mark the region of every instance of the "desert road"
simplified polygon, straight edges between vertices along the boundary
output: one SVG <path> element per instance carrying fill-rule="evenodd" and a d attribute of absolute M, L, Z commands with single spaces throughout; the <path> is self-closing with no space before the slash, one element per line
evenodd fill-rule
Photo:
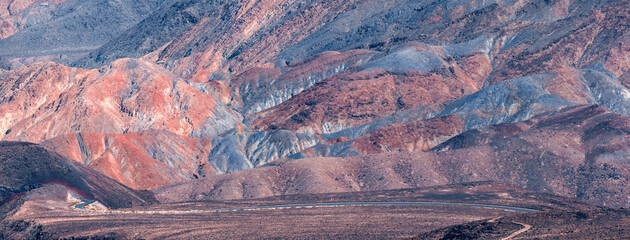
<path fill-rule="evenodd" d="M 336 202 L 332 203 L 317 203 L 295 204 L 274 205 L 266 206 L 244 207 L 206 210 L 190 210 L 186 211 L 172 210 L 162 211 L 158 210 L 142 211 L 134 211 L 134 213 L 157 214 L 185 213 L 188 212 L 192 213 L 209 212 L 222 212 L 241 211 L 264 210 L 276 210 L 292 208 L 303 208 L 326 207 L 362 206 L 408 206 L 412 205 L 425 206 L 462 206 L 484 208 L 529 213 L 538 211 L 539 210 L 524 208 L 486 204 L 463 203 L 441 202 Z M 94 200 L 88 199 L 80 199 L 84 202 L 73 205 L 77 208 L 84 209 L 85 206 L 95 202 Z M 115 211 L 118 212 L 128 212 L 126 211 Z"/>
<path fill-rule="evenodd" d="M 336 202 L 334 203 L 319 203 L 297 204 L 276 205 L 268 206 L 251 207 L 233 208 L 211 210 L 207 210 L 204 212 L 225 212 L 229 211 L 252 210 L 270 210 L 292 208 L 301 208 L 324 207 L 360 206 L 405 206 L 414 205 L 437 206 L 464 206 L 485 208 L 521 212 L 537 212 L 537 210 L 532 209 L 495 205 L 483 204 L 461 203 L 439 202 Z"/>
<path fill-rule="evenodd" d="M 342 207 L 353 206 L 357 207 L 366 206 L 450 206 L 473 207 L 517 212 L 528 213 L 537 212 L 538 210 L 533 209 L 487 204 L 463 203 L 441 202 L 331 202 L 329 203 L 315 203 L 295 204 L 273 205 L 265 206 L 243 207 L 205 210 L 119 210 L 111 210 L 101 211 L 105 214 L 112 214 L 116 213 L 125 214 L 154 214 L 158 215 L 181 214 L 217 213 L 221 213 L 245 211 L 266 210 L 270 211 L 286 209 L 314 208 L 319 207 Z M 513 233 L 509 236 L 502 239 L 511 239 L 524 232 L 528 231 L 533 226 L 521 223 L 516 223 L 523 226 L 523 228 Z M 97 201 L 90 199 L 79 199 L 83 202 L 74 205 L 75 208 L 83 210 L 91 210 L 84 207 Z"/>

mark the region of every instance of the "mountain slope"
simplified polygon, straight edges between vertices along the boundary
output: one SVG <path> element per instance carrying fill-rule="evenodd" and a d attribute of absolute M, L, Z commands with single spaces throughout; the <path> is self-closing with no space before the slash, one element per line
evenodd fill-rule
<path fill-rule="evenodd" d="M 181 0 L 178 3 L 157 12 L 126 34 L 126 41 L 116 40 L 109 43 L 107 47 L 93 53 L 92 63 L 84 62 L 85 66 L 100 66 L 121 57 L 138 57 L 151 51 L 158 51 L 152 55 L 176 74 L 189 78 L 202 71 L 233 74 L 238 74 L 252 67 L 261 67 L 271 64 L 275 66 L 297 62 L 326 51 L 338 51 L 343 52 L 358 48 L 385 51 L 405 43 L 416 41 L 434 45 L 458 44 L 462 47 L 449 49 L 459 51 L 484 44 L 493 66 L 494 73 L 486 85 L 502 80 L 547 72 L 559 67 L 572 67 L 583 68 L 601 63 L 618 76 L 627 70 L 627 66 L 616 66 L 623 62 L 623 54 L 628 49 L 623 44 L 627 36 L 627 15 L 623 10 L 628 6 L 626 1 L 569 1 L 563 0 L 545 1 L 539 0 L 517 1 L 449 1 L 443 2 L 398 0 L 391 4 L 380 1 L 366 0 L 347 1 L 336 3 L 313 1 L 306 3 L 288 0 L 260 2 L 256 1 L 214 2 L 207 4 L 203 1 Z M 147 51 L 139 43 L 150 42 L 162 38 Z M 166 31 L 160 31 L 159 22 L 166 22 Z M 189 29 L 179 36 L 182 28 L 191 25 Z M 170 22 L 182 22 L 180 27 Z M 542 60 L 543 65 L 531 64 Z M 115 55 L 127 51 L 129 55 Z"/>
<path fill-rule="evenodd" d="M 87 68 L 98 68 L 120 58 L 138 58 L 154 51 L 176 38 L 193 26 L 209 15 L 214 16 L 229 17 L 228 13 L 221 13 L 222 7 L 228 2 L 224 1 L 190 0 L 181 0 L 179 1 L 169 1 L 175 4 L 161 4 L 165 7 L 161 9 L 157 9 L 155 13 L 150 15 L 136 25 L 123 32 L 118 36 L 108 41 L 97 49 L 90 52 L 87 56 L 83 57 L 72 63 L 72 66 Z"/>
<path fill-rule="evenodd" d="M 57 4 L 64 2 L 66 0 L 24 0 L 20 1 L 14 0 L 0 0 L 0 40 L 8 37 L 23 29 L 41 22 L 49 20 L 51 18 Z"/>
<path fill-rule="evenodd" d="M 485 131 L 473 130 L 453 138 L 431 152 L 419 153 L 393 153 L 342 158 L 313 158 L 291 161 L 280 165 L 215 176 L 161 188 L 156 190 L 159 199 L 167 201 L 213 199 L 230 199 L 249 198 L 288 194 L 359 191 L 440 185 L 454 183 L 490 180 L 537 191 L 579 198 L 595 204 L 617 207 L 630 205 L 625 197 L 630 186 L 630 176 L 626 159 L 630 137 L 630 119 L 597 106 L 581 105 L 524 122 L 486 127 Z"/>
<path fill-rule="evenodd" d="M 16 140 L 39 142 L 68 133 L 88 132 L 117 133 L 134 132 L 148 130 L 168 130 L 177 134 L 198 137 L 212 136 L 233 127 L 240 117 L 210 96 L 191 86 L 158 66 L 143 61 L 122 59 L 104 68 L 93 70 L 71 68 L 51 63 L 35 64 L 12 71 L 0 83 L 0 136 L 6 140 Z"/>
<path fill-rule="evenodd" d="M 31 7 L 29 11 L 24 11 L 13 13 L 26 18 L 25 26 L 18 26 L 22 30 L 16 31 L 9 37 L 0 40 L 0 56 L 13 59 L 19 67 L 19 62 L 29 63 L 33 61 L 50 60 L 67 63 L 93 49 L 97 48 L 116 37 L 129 28 L 135 25 L 159 7 L 173 3 L 169 1 L 145 0 L 140 1 L 84 0 L 71 0 L 57 1 L 45 1 L 48 5 L 37 4 Z M 9 11 L 15 6 L 29 3 L 34 1 L 14 1 L 9 4 Z M 53 3 L 59 4 L 52 6 Z M 37 20 L 38 16 L 41 20 Z"/>
<path fill-rule="evenodd" d="M 100 202 L 112 208 L 129 207 L 134 205 L 155 203 L 153 196 L 148 192 L 135 191 L 91 169 L 82 166 L 42 147 L 31 143 L 15 142 L 0 142 L 0 167 L 2 174 L 0 174 L 0 202 L 5 203 L 25 192 L 47 185 L 61 185 L 85 198 L 92 198 L 96 196 Z"/>
<path fill-rule="evenodd" d="M 149 131 L 145 132 L 120 134 L 84 133 L 68 134 L 45 141 L 42 145 L 104 174 L 134 189 L 149 189 L 214 174 L 214 168 L 207 162 L 211 144 L 208 140 L 184 137 L 165 131 Z"/>
<path fill-rule="evenodd" d="M 628 42 L 629 2 L 612 0 L 428 1 L 393 0 L 388 2 L 372 0 L 335 1 L 230 1 L 174 0 L 139 14 L 110 36 L 88 55 L 73 64 L 94 69 L 71 68 L 51 63 L 38 63 L 0 72 L 0 137 L 9 140 L 45 141 L 74 159 L 92 166 L 120 181 L 141 189 L 157 187 L 204 175 L 196 168 L 207 163 L 220 174 L 273 165 L 306 157 L 347 157 L 392 152 L 420 152 L 429 150 L 460 134 L 490 125 L 520 122 L 582 104 L 598 104 L 620 115 L 630 116 Z M 82 150 L 77 136 L 92 136 L 94 143 Z M 80 9 L 67 14 L 89 18 L 94 9 Z M 174 155 L 154 156 L 153 150 L 178 152 Z M 128 2 L 100 1 L 106 7 Z M 167 131 L 173 134 L 155 135 L 153 131 Z M 163 139 L 164 144 L 155 144 L 155 138 Z M 530 143 L 534 149 L 544 143 Z M 45 24 L 60 23 L 54 19 Z"/>

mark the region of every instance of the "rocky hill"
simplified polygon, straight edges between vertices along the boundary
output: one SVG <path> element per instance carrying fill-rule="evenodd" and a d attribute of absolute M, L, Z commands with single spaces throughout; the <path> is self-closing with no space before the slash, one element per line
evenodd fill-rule
<path fill-rule="evenodd" d="M 2 204 L 20 197 L 20 195 L 29 191 L 40 188 L 46 185 L 61 185 L 81 197 L 95 199 L 109 207 L 115 208 L 154 203 L 156 202 L 151 193 L 133 190 L 103 175 L 72 160 L 67 159 L 56 153 L 49 151 L 41 146 L 29 143 L 17 142 L 0 142 L 0 149 L 0 183 L 0 200 Z"/>

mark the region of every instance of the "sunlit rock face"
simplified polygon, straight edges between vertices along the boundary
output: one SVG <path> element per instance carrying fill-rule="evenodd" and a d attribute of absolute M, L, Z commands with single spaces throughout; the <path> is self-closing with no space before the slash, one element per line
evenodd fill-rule
<path fill-rule="evenodd" d="M 185 137 L 164 131 L 149 132 L 118 134 L 86 133 L 67 134 L 46 141 L 42 144 L 49 148 L 93 169 L 97 170 L 118 181 L 134 189 L 150 189 L 183 181 L 203 177 L 214 174 L 214 170 L 206 160 L 211 148 L 209 139 L 201 139 Z"/>
<path fill-rule="evenodd" d="M 209 138 L 232 128 L 240 121 L 240 116 L 225 105 L 217 101 L 156 65 L 136 60 L 122 59 L 100 69 L 90 70 L 72 68 L 53 63 L 34 64 L 11 71 L 0 84 L 2 99 L 2 139 L 40 142 L 63 154 L 135 189 L 149 189 L 213 174 L 215 169 L 207 162 L 212 143 Z"/>
<path fill-rule="evenodd" d="M 93 132 L 113 134 L 149 130 L 166 130 L 180 135 L 198 137 L 212 136 L 233 127 L 239 121 L 239 116 L 224 105 L 217 103 L 212 97 L 199 91 L 156 65 L 136 60 L 122 59 L 98 70 L 88 70 L 71 68 L 52 63 L 41 63 L 18 69 L 8 74 L 0 84 L 1 107 L 2 137 L 6 140 L 17 140 L 38 142 L 68 133 Z"/>

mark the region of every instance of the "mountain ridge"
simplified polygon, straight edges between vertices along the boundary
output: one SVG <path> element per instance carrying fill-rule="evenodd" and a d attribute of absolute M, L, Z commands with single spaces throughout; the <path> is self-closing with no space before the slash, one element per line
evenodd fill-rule
<path fill-rule="evenodd" d="M 360 0 L 330 3 L 323 1 L 216 1 L 174 0 L 166 2 L 140 2 L 140 13 L 119 11 L 131 20 L 120 26 L 111 26 L 116 21 L 99 23 L 108 29 L 101 42 L 89 42 L 96 49 L 70 67 L 40 60 L 64 61 L 47 58 L 14 59 L 5 57 L 0 79 L 0 137 L 4 140 L 18 140 L 42 143 L 137 189 L 152 189 L 204 176 L 208 177 L 260 167 L 281 165 L 296 159 L 321 157 L 354 158 L 392 152 L 425 152 L 474 133 L 481 139 L 488 126 L 502 127 L 523 124 L 535 117 L 566 111 L 577 105 L 596 104 L 630 117 L 630 92 L 628 88 L 628 26 L 627 1 L 535 0 L 509 1 L 415 1 L 397 0 L 391 3 L 371 0 Z M 59 11 L 77 6 L 100 6 L 65 13 L 87 21 L 93 11 L 111 12 L 130 2 L 87 1 L 68 1 L 55 5 Z M 28 44 L 16 40 L 48 24 L 63 26 L 63 19 L 52 18 L 23 29 L 0 42 L 6 51 L 24 49 Z"/>

